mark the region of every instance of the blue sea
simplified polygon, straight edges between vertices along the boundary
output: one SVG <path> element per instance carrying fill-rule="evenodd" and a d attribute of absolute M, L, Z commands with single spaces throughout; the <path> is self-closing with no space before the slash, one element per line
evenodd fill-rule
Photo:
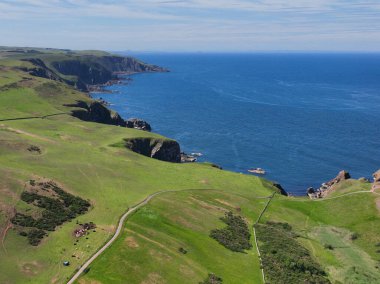
<path fill-rule="evenodd" d="M 303 195 L 309 186 L 315 187 L 332 178 L 342 169 L 349 171 L 353 177 L 370 177 L 373 172 L 380 168 L 380 54 L 205 54 L 201 53 L 187 54 L 160 54 L 142 53 L 132 55 L 146 62 L 169 68 L 171 73 L 152 73 L 132 75 L 133 81 L 109 87 L 114 93 L 93 94 L 94 97 L 101 97 L 111 103 L 111 108 L 117 111 L 125 118 L 137 117 L 149 121 L 154 131 L 177 140 L 185 152 L 203 152 L 200 161 L 212 161 L 225 169 L 248 174 L 247 169 L 259 166 L 267 171 L 266 178 L 278 182 L 290 193 Z"/>

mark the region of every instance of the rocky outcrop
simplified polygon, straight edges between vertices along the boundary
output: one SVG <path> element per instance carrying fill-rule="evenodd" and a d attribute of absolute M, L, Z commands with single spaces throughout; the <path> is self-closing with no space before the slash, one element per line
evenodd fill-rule
<path fill-rule="evenodd" d="M 136 118 L 131 118 L 126 121 L 126 127 L 131 128 L 147 131 L 151 131 L 151 127 L 150 124 L 143 120 Z"/>
<path fill-rule="evenodd" d="M 378 190 L 380 190 L 380 169 L 374 173 L 373 176 L 373 182 L 371 190 L 373 191 Z"/>
<path fill-rule="evenodd" d="M 188 154 L 184 152 L 181 152 L 181 162 L 184 163 L 192 163 L 197 161 L 197 158 L 193 155 Z"/>
<path fill-rule="evenodd" d="M 288 196 L 288 194 L 282 186 L 278 183 L 273 183 L 272 185 L 276 188 L 277 188 L 280 194 L 286 196 Z"/>
<path fill-rule="evenodd" d="M 24 61 L 32 63 L 34 67 L 30 68 L 31 67 L 23 67 L 20 69 L 30 74 L 37 77 L 40 77 L 56 81 L 64 82 L 64 80 L 55 72 L 51 69 L 47 67 L 45 63 L 40 59 L 36 58 L 33 58 L 29 59 L 22 59 L 22 61 Z"/>
<path fill-rule="evenodd" d="M 163 161 L 179 163 L 181 160 L 180 152 L 181 154 L 179 143 L 173 140 L 168 140 L 152 138 L 132 138 L 130 139 L 125 139 L 125 147 L 135 152 L 143 155 L 149 157 Z"/>
<path fill-rule="evenodd" d="M 110 110 L 100 102 L 94 101 L 89 104 L 83 101 L 79 101 L 75 104 L 65 106 L 81 108 L 72 111 L 72 115 L 82 120 L 106 124 L 126 127 L 126 123 L 124 119 L 117 113 Z"/>
<path fill-rule="evenodd" d="M 335 185 L 343 181 L 351 178 L 350 174 L 343 170 L 341 171 L 340 171 L 336 177 L 327 182 L 322 184 L 320 188 L 316 189 L 312 188 L 308 188 L 307 193 L 308 196 L 312 199 L 325 197 L 331 191 Z"/>

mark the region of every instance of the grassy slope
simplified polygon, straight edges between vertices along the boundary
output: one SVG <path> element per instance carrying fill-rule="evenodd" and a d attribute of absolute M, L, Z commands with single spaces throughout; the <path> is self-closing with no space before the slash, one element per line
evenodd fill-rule
<path fill-rule="evenodd" d="M 261 279 L 258 260 L 254 250 L 244 254 L 230 252 L 208 236 L 210 230 L 224 225 L 219 219 L 225 209 L 236 211 L 236 207 L 241 207 L 241 214 L 252 224 L 267 200 L 254 197 L 269 195 L 271 191 L 265 182 L 259 178 L 222 171 L 203 164 L 174 164 L 156 161 L 110 145 L 121 142 L 123 138 L 147 136 L 156 138 L 161 136 L 136 130 L 78 121 L 67 114 L 43 119 L 38 119 L 0 122 L 0 237 L 5 229 L 13 207 L 19 210 L 27 210 L 28 206 L 18 200 L 25 182 L 31 178 L 42 177 L 50 178 L 62 184 L 66 190 L 91 201 L 93 205 L 92 211 L 78 218 L 81 222 L 94 221 L 99 227 L 96 233 L 91 233 L 88 240 L 82 238 L 75 247 L 72 231 L 76 228 L 75 221 L 65 224 L 50 234 L 39 247 L 32 247 L 14 230 L 9 230 L 5 239 L 0 238 L 0 283 L 61 283 L 110 236 L 119 217 L 129 206 L 143 200 L 148 194 L 162 190 L 188 190 L 184 192 L 167 193 L 157 197 L 147 206 L 130 217 L 119 240 L 93 264 L 89 273 L 81 278 L 80 282 L 107 281 L 135 283 L 196 283 L 212 272 L 222 277 L 228 283 L 260 283 Z M 375 244 L 380 242 L 379 214 L 374 201 L 379 197 L 369 193 L 363 193 L 330 200 L 315 201 L 299 198 L 287 198 L 276 196 L 262 219 L 289 222 L 302 237 L 298 239 L 328 271 L 332 282 L 351 283 L 371 282 L 378 274 L 375 261 L 379 259 Z M 30 76 L 13 68 L 27 63 L 10 58 L 0 61 L 0 119 L 28 116 L 36 116 L 70 111 L 62 105 L 79 99 L 88 100 L 86 96 L 60 83 Z M 362 189 L 369 190 L 368 184 L 349 181 L 330 196 Z M 29 145 L 38 145 L 42 150 L 42 155 L 37 155 L 26 151 Z M 189 251 L 185 256 L 177 252 L 180 245 Z M 71 267 L 62 267 L 62 260 L 71 260 Z M 359 234 L 359 238 L 351 242 L 350 237 L 354 232 Z M 327 243 L 337 247 L 331 251 L 324 248 Z M 53 51 L 60 54 L 64 51 Z"/>
<path fill-rule="evenodd" d="M 20 120 L 0 122 L 0 187 L 1 219 L 0 230 L 4 229 L 14 206 L 18 210 L 27 210 L 27 206 L 18 199 L 25 182 L 32 178 L 44 177 L 53 179 L 63 185 L 66 190 L 91 201 L 94 206 L 90 212 L 78 218 L 80 222 L 94 221 L 99 227 L 96 233 L 91 233 L 88 240 L 82 239 L 74 246 L 73 230 L 76 226 L 75 221 L 65 224 L 52 233 L 37 247 L 30 246 L 25 238 L 18 236 L 17 231 L 11 229 L 2 242 L 4 247 L 0 249 L 0 283 L 61 283 L 110 236 L 119 217 L 129 206 L 139 202 L 149 194 L 160 190 L 203 189 L 218 189 L 222 191 L 253 195 L 267 195 L 270 191 L 264 188 L 259 178 L 222 171 L 202 164 L 175 164 L 162 162 L 141 156 L 127 150 L 108 146 L 118 142 L 125 138 L 139 136 L 159 137 L 161 136 L 136 130 L 79 121 L 68 115 L 62 115 L 43 119 Z M 25 81 L 24 77 L 31 77 L 17 70 L 10 70 L 13 82 L 18 82 L 18 87 L 12 86 L 0 93 L 0 110 L 1 118 L 9 118 L 50 114 L 70 110 L 62 104 L 78 99 L 88 99 L 83 95 L 60 83 L 50 81 L 40 78 Z M 209 269 L 200 255 L 188 254 L 195 257 L 194 264 L 206 274 Z M 26 148 L 30 145 L 37 145 L 43 150 L 41 155 L 30 153 Z M 209 224 L 218 223 L 218 216 L 205 214 L 204 221 Z M 72 266 L 62 267 L 62 260 L 70 260 Z M 8 61 L 7 66 L 18 66 L 18 61 Z M 251 271 L 252 275 L 259 275 L 259 269 Z M 249 259 L 257 263 L 257 259 L 251 254 Z M 228 255 L 228 251 L 220 250 L 222 256 Z M 246 263 L 244 257 L 235 265 Z M 1 85 L 10 83 L 5 78 Z"/>
<path fill-rule="evenodd" d="M 339 186 L 332 195 L 333 199 L 313 201 L 307 199 L 275 197 L 264 216 L 263 221 L 269 220 L 287 222 L 292 225 L 300 235 L 299 241 L 310 250 L 314 256 L 326 269 L 333 283 L 377 283 L 380 278 L 380 270 L 376 267 L 380 262 L 380 256 L 376 244 L 380 242 L 380 232 L 379 211 L 376 207 L 376 200 L 380 197 L 373 193 L 360 193 L 338 197 L 348 193 L 369 190 L 369 184 L 352 180 L 348 180 Z M 351 236 L 355 233 L 359 234 L 357 239 L 351 241 Z M 333 250 L 326 249 L 324 245 L 333 245 Z"/>
<path fill-rule="evenodd" d="M 124 283 L 127 278 L 129 283 L 180 283 L 197 283 L 203 280 L 211 272 L 219 276 L 227 283 L 261 283 L 260 265 L 254 248 L 244 253 L 238 253 L 227 250 L 216 241 L 209 237 L 210 230 L 226 226 L 219 220 L 227 209 L 236 213 L 236 208 L 242 208 L 240 213 L 247 217 L 247 220 L 251 226 L 265 204 L 265 199 L 258 200 L 254 198 L 254 193 L 241 195 L 212 190 L 206 191 L 192 191 L 177 193 L 167 193 L 156 198 L 147 206 L 140 210 L 129 219 L 125 227 L 123 234 L 112 247 L 93 264 L 89 272 L 79 280 L 79 283 L 91 283 L 95 280 L 104 283 Z M 189 252 L 182 255 L 178 250 L 181 246 Z M 148 282 L 153 280 L 154 279 L 158 282 Z"/>

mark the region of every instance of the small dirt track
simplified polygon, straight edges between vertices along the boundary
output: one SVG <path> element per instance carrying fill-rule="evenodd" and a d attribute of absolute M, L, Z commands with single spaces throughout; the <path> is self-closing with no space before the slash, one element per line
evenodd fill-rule
<path fill-rule="evenodd" d="M 141 207 L 145 205 L 154 197 L 159 194 L 163 193 L 164 191 L 160 192 L 157 192 L 148 196 L 148 197 L 141 202 L 134 206 L 128 209 L 128 210 L 120 219 L 116 230 L 115 233 L 111 239 L 102 247 L 89 259 L 83 264 L 80 268 L 72 277 L 67 283 L 67 284 L 71 284 L 75 282 L 78 278 L 92 262 L 110 246 L 112 245 L 112 244 L 118 237 L 122 231 L 124 224 L 125 219 L 134 212 Z"/>

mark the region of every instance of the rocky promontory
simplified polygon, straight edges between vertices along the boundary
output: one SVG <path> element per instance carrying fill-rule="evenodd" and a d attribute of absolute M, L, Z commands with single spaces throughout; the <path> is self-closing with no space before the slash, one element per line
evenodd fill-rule
<path fill-rule="evenodd" d="M 163 161 L 179 163 L 181 162 L 181 153 L 179 143 L 173 140 L 165 139 L 150 138 L 146 138 L 140 137 L 142 138 L 137 138 L 125 139 L 125 147 L 135 152 L 143 155 L 149 157 Z"/>
<path fill-rule="evenodd" d="M 343 170 L 341 171 L 340 171 L 336 177 L 327 182 L 323 183 L 322 184 L 318 189 L 314 189 L 313 187 L 308 188 L 307 191 L 307 195 L 312 199 L 325 197 L 334 187 L 337 184 L 343 181 L 351 178 L 350 174 Z"/>

